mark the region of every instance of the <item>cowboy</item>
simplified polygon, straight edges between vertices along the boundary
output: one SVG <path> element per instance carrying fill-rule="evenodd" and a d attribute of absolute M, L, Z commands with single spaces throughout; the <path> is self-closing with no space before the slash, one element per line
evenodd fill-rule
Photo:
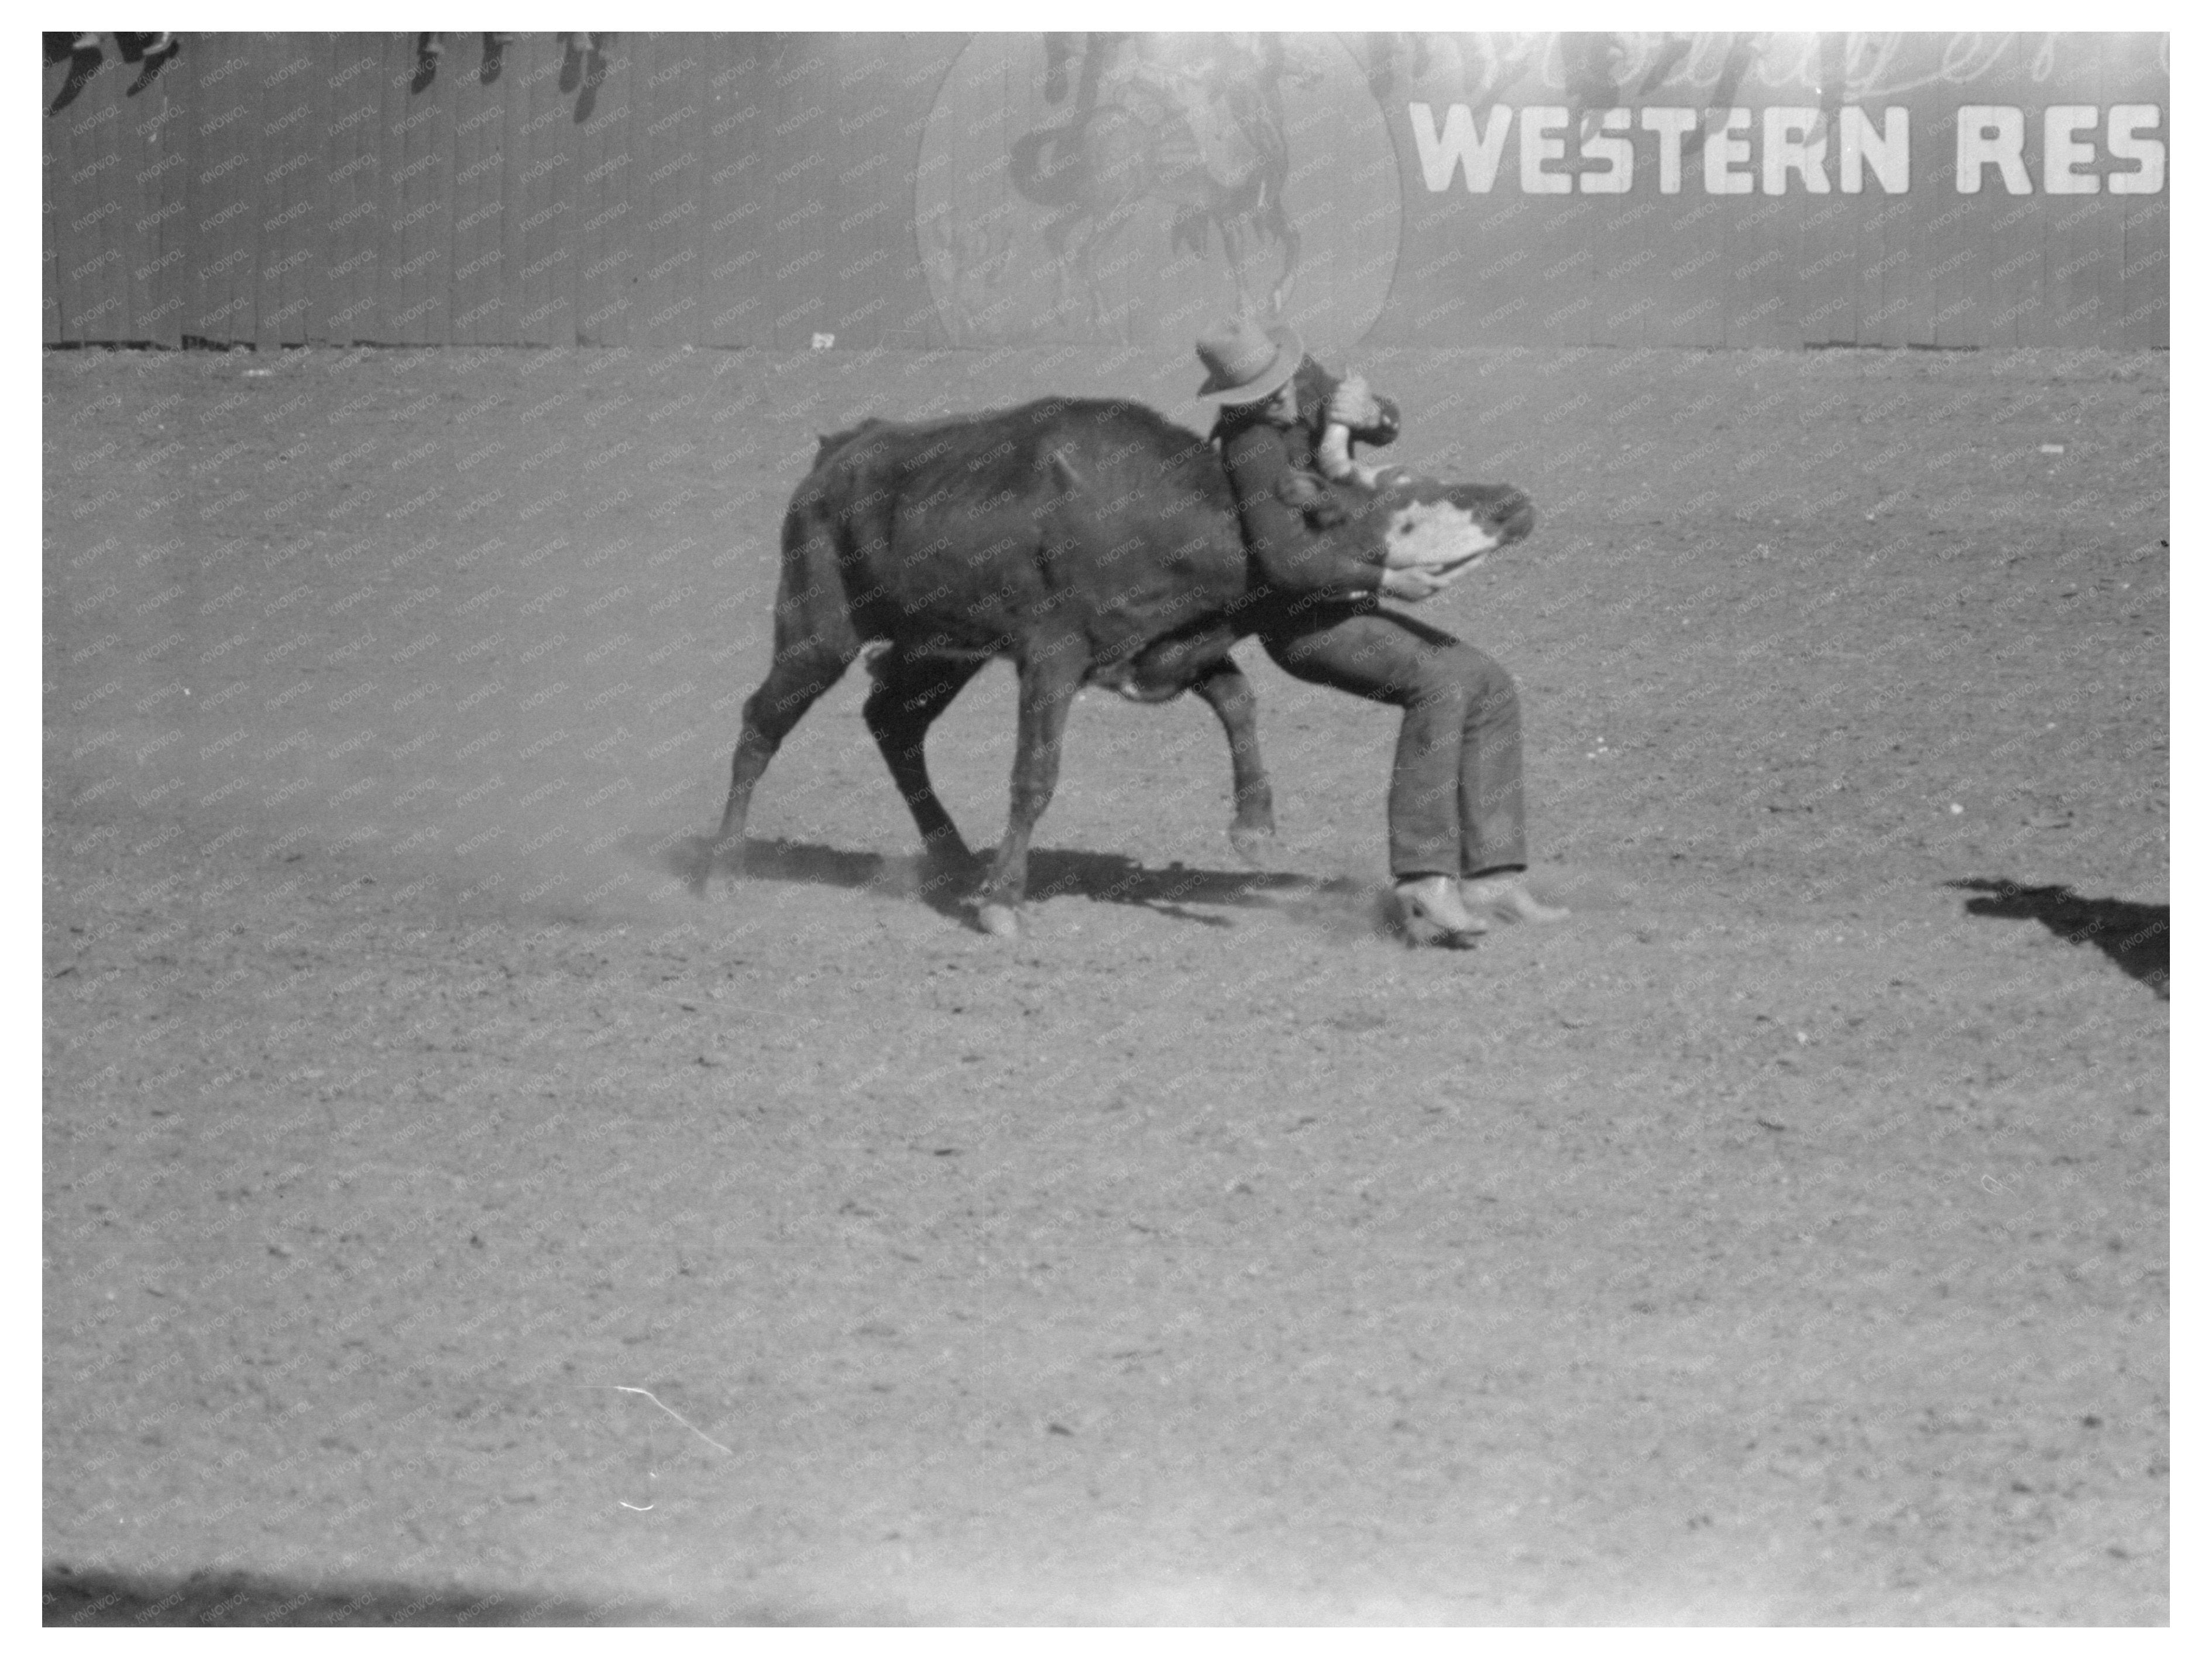
<path fill-rule="evenodd" d="M 1307 355 L 1295 330 L 1238 318 L 1203 336 L 1195 349 L 1208 374 L 1196 395 L 1219 408 L 1211 437 L 1220 447 L 1254 570 L 1261 641 L 1273 659 L 1292 676 L 1404 709 L 1389 799 L 1389 857 L 1401 927 L 1409 942 L 1470 949 L 1492 921 L 1549 923 L 1569 913 L 1540 902 L 1527 889 L 1518 694 L 1510 674 L 1486 654 L 1444 633 L 1380 607 L 1381 596 L 1418 603 L 1443 585 L 1421 569 L 1385 570 L 1360 543 L 1334 535 L 1307 514 L 1318 496 L 1316 448 L 1328 423 L 1342 423 L 1357 441 L 1385 445 L 1398 434 L 1398 410 L 1356 377 L 1339 381 Z"/>

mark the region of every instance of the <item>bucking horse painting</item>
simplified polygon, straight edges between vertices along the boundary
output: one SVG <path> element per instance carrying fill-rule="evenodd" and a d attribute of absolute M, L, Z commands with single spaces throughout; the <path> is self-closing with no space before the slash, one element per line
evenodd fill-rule
<path fill-rule="evenodd" d="M 1038 126 L 1012 141 L 1006 162 L 1011 183 L 1023 198 L 1048 214 L 1043 235 L 1056 263 L 1063 307 L 1086 307 L 1094 327 L 1108 323 L 1104 277 L 1110 259 L 1132 257 L 1160 261 L 1183 252 L 1206 259 L 1218 251 L 1233 277 L 1239 310 L 1256 316 L 1282 313 L 1301 258 L 1299 234 L 1284 200 L 1291 160 L 1284 98 L 1317 79 L 1317 72 L 1289 55 L 1279 35 L 1091 33 L 1046 35 L 1046 104 L 1065 110 L 1065 118 Z M 1147 250 L 1121 246 L 1144 208 L 1163 204 L 1170 216 L 1167 247 Z"/>

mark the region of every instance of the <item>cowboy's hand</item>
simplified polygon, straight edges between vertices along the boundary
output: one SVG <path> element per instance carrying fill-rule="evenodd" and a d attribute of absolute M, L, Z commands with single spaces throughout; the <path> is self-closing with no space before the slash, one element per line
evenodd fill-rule
<path fill-rule="evenodd" d="M 1343 424 L 1355 431 L 1370 428 L 1382 422 L 1382 409 L 1363 377 L 1355 374 L 1340 381 L 1328 395 L 1326 408 L 1327 420 Z"/>
<path fill-rule="evenodd" d="M 1418 568 L 1394 568 L 1385 570 L 1381 590 L 1385 596 L 1408 603 L 1419 603 L 1431 597 L 1444 586 L 1445 583 L 1425 570 Z"/>

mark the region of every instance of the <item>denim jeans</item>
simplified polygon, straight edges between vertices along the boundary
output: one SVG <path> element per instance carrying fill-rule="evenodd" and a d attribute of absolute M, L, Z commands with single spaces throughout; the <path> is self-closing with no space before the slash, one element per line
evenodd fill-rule
<path fill-rule="evenodd" d="M 1394 876 L 1479 875 L 1526 867 L 1519 704 L 1512 677 L 1486 654 L 1439 630 L 1369 603 L 1314 606 L 1283 628 L 1261 634 L 1262 645 L 1278 665 L 1295 678 L 1404 708 L 1389 799 L 1389 861 Z"/>

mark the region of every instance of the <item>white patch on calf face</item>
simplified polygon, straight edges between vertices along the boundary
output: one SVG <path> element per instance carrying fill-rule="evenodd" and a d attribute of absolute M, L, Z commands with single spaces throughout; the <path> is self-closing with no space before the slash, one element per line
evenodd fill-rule
<path fill-rule="evenodd" d="M 1448 580 L 1476 567 L 1486 554 L 1501 544 L 1501 538 L 1480 521 L 1473 512 L 1447 501 L 1405 504 L 1392 514 L 1385 535 L 1388 568 L 1420 568 L 1433 577 Z"/>

